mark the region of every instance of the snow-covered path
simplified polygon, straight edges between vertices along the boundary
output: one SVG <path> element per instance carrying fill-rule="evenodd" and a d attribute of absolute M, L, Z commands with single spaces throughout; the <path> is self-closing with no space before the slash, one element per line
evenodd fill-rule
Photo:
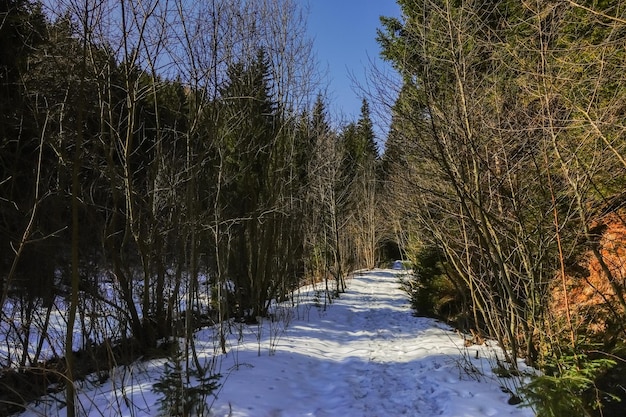
<path fill-rule="evenodd" d="M 256 354 L 250 357 L 245 346 L 239 349 L 238 359 L 239 367 L 230 374 L 213 408 L 215 416 L 373 416 L 532 416 L 531 410 L 507 405 L 508 395 L 503 393 L 498 382 L 491 372 L 494 362 L 484 359 L 490 352 L 483 346 L 473 346 L 464 352 L 462 337 L 437 321 L 412 316 L 405 292 L 399 288 L 397 271 L 379 270 L 356 275 L 350 282 L 348 290 L 325 311 L 312 310 L 307 320 L 294 320 L 276 346 L 275 355 L 256 356 L 257 346 L 248 347 Z M 230 366 L 225 359 L 223 367 Z"/>
<path fill-rule="evenodd" d="M 502 416 L 532 417 L 532 410 L 506 404 L 510 396 L 500 388 L 513 384 L 511 380 L 498 380 L 491 370 L 495 365 L 493 354 L 499 350 L 485 346 L 464 347 L 463 337 L 445 325 L 431 319 L 413 317 L 406 294 L 400 289 L 398 274 L 402 271 L 376 270 L 354 275 L 349 281 L 347 292 L 325 309 L 320 305 L 319 292 L 312 289 L 300 291 L 299 302 L 293 307 L 276 306 L 275 314 L 283 320 L 267 321 L 258 326 L 232 325 L 228 340 L 229 352 L 225 355 L 215 355 L 219 350 L 213 328 L 196 333 L 196 345 L 199 359 L 216 363 L 223 378 L 210 415 L 216 417 L 293 417 L 310 416 L 363 417 L 430 416 L 463 417 Z M 158 394 L 153 391 L 153 384 L 163 376 L 165 358 L 135 364 L 129 368 L 115 368 L 103 382 L 91 377 L 78 384 L 81 417 L 148 417 L 160 415 Z M 64 416 L 67 412 L 54 396 L 30 406 L 22 417 Z"/>

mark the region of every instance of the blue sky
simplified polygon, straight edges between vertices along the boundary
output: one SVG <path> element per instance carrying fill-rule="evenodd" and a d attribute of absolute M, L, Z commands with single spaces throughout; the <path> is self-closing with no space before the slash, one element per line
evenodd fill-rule
<path fill-rule="evenodd" d="M 330 111 L 333 117 L 339 118 L 344 117 L 348 120 L 356 120 L 359 116 L 361 104 L 360 92 L 354 86 L 353 77 L 361 84 L 365 85 L 367 68 L 373 60 L 377 66 L 387 65 L 379 58 L 380 47 L 376 41 L 376 29 L 380 27 L 379 16 L 400 16 L 400 8 L 394 0 L 301 0 L 303 4 L 308 4 L 308 28 L 310 36 L 314 39 L 315 51 L 322 70 L 328 70 L 328 93 L 330 101 Z"/>

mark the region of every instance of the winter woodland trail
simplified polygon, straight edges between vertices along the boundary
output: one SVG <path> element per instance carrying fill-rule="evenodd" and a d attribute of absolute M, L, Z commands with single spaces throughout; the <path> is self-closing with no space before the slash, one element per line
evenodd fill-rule
<path fill-rule="evenodd" d="M 510 386 L 511 380 L 498 380 L 493 374 L 493 354 L 503 355 L 498 349 L 485 346 L 464 347 L 463 337 L 438 321 L 413 316 L 405 293 L 400 288 L 398 270 L 377 270 L 357 274 L 349 280 L 347 291 L 326 308 L 320 305 L 320 291 L 313 288 L 299 290 L 297 302 L 274 306 L 275 321 L 264 320 L 259 326 L 230 323 L 227 355 L 221 355 L 214 328 L 200 330 L 195 336 L 197 360 L 215 364 L 222 377 L 217 398 L 212 404 L 211 417 L 233 417 L 382 417 L 415 416 L 477 417 L 492 416 L 532 417 L 532 410 L 508 405 L 509 395 L 500 390 L 502 385 Z M 155 359 L 113 369 L 105 380 L 90 378 L 77 384 L 81 416 L 96 417 L 150 417 L 162 415 L 158 402 L 164 397 L 154 391 L 154 384 L 163 378 L 166 359 Z M 67 411 L 54 395 L 30 405 L 22 417 L 65 416 Z"/>
<path fill-rule="evenodd" d="M 257 357 L 258 343 L 242 344 L 232 350 L 222 363 L 222 372 L 231 370 L 213 407 L 214 416 L 352 416 L 356 417 L 413 416 L 533 416 L 531 409 L 507 405 L 509 395 L 501 391 L 501 384 L 491 371 L 494 361 L 485 359 L 493 350 L 484 346 L 473 346 L 464 351 L 462 337 L 444 325 L 432 319 L 413 317 L 406 295 L 399 287 L 397 270 L 377 270 L 359 274 L 350 280 L 347 292 L 325 309 L 311 308 L 304 319 L 294 318 L 276 345 L 273 356 L 263 352 Z"/>

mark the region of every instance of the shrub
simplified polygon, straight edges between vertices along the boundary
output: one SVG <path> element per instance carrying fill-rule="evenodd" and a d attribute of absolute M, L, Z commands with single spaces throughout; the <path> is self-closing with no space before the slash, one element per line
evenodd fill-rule
<path fill-rule="evenodd" d="M 413 277 L 408 281 L 404 281 L 403 287 L 410 297 L 412 306 L 420 315 L 437 317 L 449 320 L 457 311 L 456 305 L 459 300 L 459 292 L 445 271 L 441 251 L 436 246 L 421 246 L 414 255 L 413 264 Z"/>
<path fill-rule="evenodd" d="M 607 394 L 601 392 L 596 386 L 596 381 L 617 363 L 608 359 L 590 359 L 585 355 L 580 354 L 560 358 L 551 366 L 547 367 L 550 373 L 534 377 L 532 381 L 521 389 L 524 399 L 524 405 L 532 407 L 536 412 L 537 417 L 566 417 L 591 416 L 593 410 L 599 410 Z"/>

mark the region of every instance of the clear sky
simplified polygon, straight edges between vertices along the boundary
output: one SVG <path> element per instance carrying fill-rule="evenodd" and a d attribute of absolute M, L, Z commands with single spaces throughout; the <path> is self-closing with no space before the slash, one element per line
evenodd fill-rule
<path fill-rule="evenodd" d="M 360 112 L 362 93 L 355 87 L 353 77 L 359 84 L 366 85 L 367 69 L 373 61 L 378 66 L 386 65 L 379 57 L 380 48 L 376 40 L 376 29 L 381 27 L 379 16 L 400 16 L 400 8 L 394 0 L 301 0 L 303 4 L 308 5 L 308 28 L 310 36 L 314 39 L 315 51 L 322 70 L 328 70 L 330 109 L 332 117 L 356 120 Z M 379 130 L 378 136 L 385 134 Z M 382 136 L 378 140 L 385 140 Z"/>

